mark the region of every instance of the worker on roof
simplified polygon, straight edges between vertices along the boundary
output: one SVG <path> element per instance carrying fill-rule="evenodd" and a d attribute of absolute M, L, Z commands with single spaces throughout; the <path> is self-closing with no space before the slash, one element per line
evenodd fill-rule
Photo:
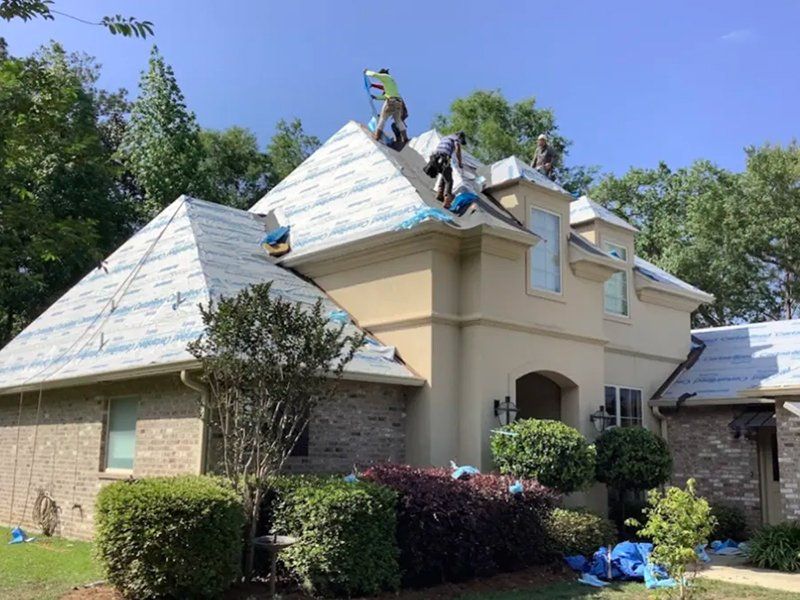
<path fill-rule="evenodd" d="M 375 139 L 379 141 L 381 139 L 383 128 L 389 118 L 392 117 L 398 134 L 400 139 L 395 141 L 402 147 L 408 140 L 405 118 L 407 111 L 403 100 L 399 93 L 396 82 L 389 74 L 389 69 L 383 68 L 376 72 L 366 69 L 364 71 L 365 75 L 379 80 L 383 87 L 383 94 L 377 96 L 371 95 L 372 99 L 384 101 L 380 113 L 375 132 Z"/>
<path fill-rule="evenodd" d="M 544 134 L 540 134 L 537 139 L 537 147 L 535 151 L 533 159 L 530 165 L 532 167 L 546 176 L 552 179 L 553 166 L 555 158 L 555 153 L 548 143 L 548 137 Z"/>
<path fill-rule="evenodd" d="M 452 157 L 455 153 L 458 169 L 463 169 L 462 154 L 462 145 L 466 145 L 466 137 L 464 131 L 461 131 L 442 137 L 424 170 L 430 176 L 438 175 L 435 189 L 437 193 L 437 200 L 444 203 L 444 208 L 449 208 L 453 200 L 453 186 Z"/>

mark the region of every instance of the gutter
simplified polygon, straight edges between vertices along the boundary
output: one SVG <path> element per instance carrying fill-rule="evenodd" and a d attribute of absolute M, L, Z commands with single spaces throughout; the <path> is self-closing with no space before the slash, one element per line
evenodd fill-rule
<path fill-rule="evenodd" d="M 201 426 L 201 442 L 198 469 L 198 474 L 202 475 L 206 472 L 207 464 L 208 442 L 208 436 L 209 432 L 206 415 L 206 408 L 208 401 L 209 392 L 206 386 L 192 378 L 188 370 L 184 369 L 180 371 L 180 379 L 182 383 L 192 390 L 199 392 L 201 399 L 201 412 L 200 416 Z"/>

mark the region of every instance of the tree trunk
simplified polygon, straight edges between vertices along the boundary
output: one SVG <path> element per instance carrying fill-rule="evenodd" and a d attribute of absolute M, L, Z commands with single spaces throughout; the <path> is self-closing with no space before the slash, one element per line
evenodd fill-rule
<path fill-rule="evenodd" d="M 250 581 L 253 575 L 255 552 L 254 540 L 256 536 L 260 512 L 260 508 L 262 493 L 261 487 L 258 485 L 252 493 L 251 498 L 252 502 L 246 536 L 245 542 L 244 571 L 244 577 L 246 581 Z"/>

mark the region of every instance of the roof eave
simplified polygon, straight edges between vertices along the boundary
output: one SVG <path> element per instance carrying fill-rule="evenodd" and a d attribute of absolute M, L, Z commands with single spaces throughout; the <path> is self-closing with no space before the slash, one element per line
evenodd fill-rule
<path fill-rule="evenodd" d="M 655 281 L 634 269 L 634 287 L 638 297 L 641 301 L 684 310 L 695 311 L 700 305 L 713 303 L 715 299 L 713 295 L 702 292 L 694 292 L 690 290 L 685 290 L 673 285 Z"/>
<path fill-rule="evenodd" d="M 100 384 L 172 374 L 185 370 L 200 370 L 200 364 L 196 359 L 189 360 L 99 373 L 44 382 L 35 382 L 23 385 L 0 388 L 0 396 L 57 389 Z M 367 373 L 355 371 L 344 371 L 342 378 L 349 381 L 356 381 L 370 383 L 378 383 L 416 387 L 424 386 L 426 380 L 418 375 L 408 376 L 402 376 L 374 373 Z"/>
<path fill-rule="evenodd" d="M 748 397 L 702 398 L 693 397 L 680 405 L 681 408 L 687 408 L 695 406 L 714 406 L 741 405 L 757 403 L 771 404 L 774 400 L 761 396 L 749 398 Z M 677 403 L 677 399 L 671 398 L 656 398 L 648 400 L 649 406 L 660 407 L 676 407 Z"/>
<path fill-rule="evenodd" d="M 762 386 L 750 388 L 741 391 L 739 394 L 746 398 L 768 398 L 781 397 L 800 396 L 800 385 L 789 385 L 785 386 Z"/>

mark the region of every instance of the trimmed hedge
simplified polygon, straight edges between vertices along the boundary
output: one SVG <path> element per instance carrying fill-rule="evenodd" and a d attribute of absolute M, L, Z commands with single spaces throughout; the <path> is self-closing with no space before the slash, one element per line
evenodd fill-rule
<path fill-rule="evenodd" d="M 765 526 L 754 535 L 750 542 L 749 553 L 749 560 L 758 567 L 788 572 L 795 572 L 800 571 L 800 522 L 786 522 L 777 525 Z"/>
<path fill-rule="evenodd" d="M 109 581 L 127 597 L 145 600 L 160 598 L 213 598 L 229 588 L 240 574 L 244 517 L 241 500 L 234 491 L 213 478 L 196 476 L 183 476 L 170 478 L 154 478 L 112 483 L 101 490 L 96 501 L 96 549 Z"/>
<path fill-rule="evenodd" d="M 425 469 L 389 464 L 374 466 L 366 471 L 363 477 L 394 490 L 398 495 L 397 518 L 397 537 L 404 586 L 421 586 L 495 574 L 549 561 L 554 555 L 548 541 L 545 522 L 558 500 L 557 494 L 534 481 L 523 481 L 524 493 L 510 494 L 507 488 L 515 481 L 511 477 L 495 475 L 476 475 L 467 479 L 453 480 L 448 469 L 429 468 Z"/>
<path fill-rule="evenodd" d="M 733 539 L 734 541 L 741 542 L 747 540 L 749 536 L 749 529 L 745 515 L 741 508 L 732 505 L 718 504 L 712 504 L 711 509 L 712 515 L 716 518 L 717 522 L 712 532 L 711 537 L 712 540 L 720 540 Z"/>
<path fill-rule="evenodd" d="M 548 420 L 522 419 L 502 428 L 503 433 L 492 435 L 491 445 L 494 461 L 501 473 L 525 479 L 535 479 L 543 485 L 566 494 L 584 488 L 592 481 L 595 471 L 595 450 L 577 430 L 561 422 Z"/>
<path fill-rule="evenodd" d="M 282 551 L 279 556 L 282 563 L 301 583 L 305 589 L 317 595 L 341 597 L 373 595 L 385 590 L 397 590 L 400 582 L 397 546 L 395 542 L 396 518 L 395 514 L 396 496 L 391 490 L 368 482 L 347 483 L 340 479 L 305 477 L 282 477 L 275 481 L 267 513 L 272 512 L 271 522 L 277 532 L 298 537 L 298 543 Z"/>
<path fill-rule="evenodd" d="M 596 476 L 599 481 L 621 490 L 644 490 L 654 488 L 668 481 L 672 470 L 672 459 L 668 446 L 664 440 L 643 427 L 615 427 L 604 431 L 595 442 L 597 457 Z"/>
<path fill-rule="evenodd" d="M 554 544 L 555 550 L 567 556 L 579 555 L 590 556 L 594 554 L 600 546 L 610 546 L 617 538 L 617 532 L 613 522 L 606 518 L 585 510 L 574 510 L 558 508 L 553 511 L 548 520 L 547 525 L 549 534 Z"/>

